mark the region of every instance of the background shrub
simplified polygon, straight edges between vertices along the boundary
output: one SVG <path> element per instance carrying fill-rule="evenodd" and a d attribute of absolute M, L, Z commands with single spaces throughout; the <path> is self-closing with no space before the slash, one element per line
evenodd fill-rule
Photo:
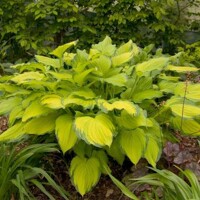
<path fill-rule="evenodd" d="M 187 8 L 198 6 L 199 0 L 164 0 L 160 1 L 152 0 L 120 0 L 116 1 L 110 0 L 104 0 L 100 1 L 96 0 L 83 1 L 69 0 L 51 0 L 47 1 L 43 0 L 1 0 L 0 17 L 0 58 L 1 62 L 13 62 L 19 59 L 28 60 L 36 53 L 40 54 L 44 54 L 56 46 L 76 39 L 80 39 L 79 46 L 86 48 L 108 35 L 112 35 L 114 42 L 118 44 L 131 39 L 139 45 L 143 47 L 151 43 L 155 43 L 157 47 L 162 47 L 165 52 L 175 53 L 177 45 L 183 44 L 184 40 L 184 31 L 193 29 L 198 30 L 199 25 L 197 20 L 191 23 L 194 12 L 189 12 Z"/>

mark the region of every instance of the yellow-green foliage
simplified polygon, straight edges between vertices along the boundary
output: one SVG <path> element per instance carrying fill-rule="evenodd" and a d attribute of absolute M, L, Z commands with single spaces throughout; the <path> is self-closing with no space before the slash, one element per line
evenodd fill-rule
<path fill-rule="evenodd" d="M 0 136 L 0 141 L 9 140 L 14 140 L 26 134 L 35 134 L 40 135 L 50 133 L 55 133 L 62 152 L 65 153 L 69 150 L 75 151 L 76 156 L 71 160 L 70 173 L 73 182 L 79 192 L 83 195 L 87 192 L 97 183 L 101 173 L 109 174 L 115 183 L 121 186 L 110 174 L 108 164 L 108 154 L 122 164 L 126 155 L 135 165 L 143 157 L 155 168 L 162 149 L 162 131 L 167 124 L 189 135 L 200 135 L 199 124 L 200 116 L 199 107 L 200 103 L 199 90 L 200 85 L 182 81 L 176 77 L 177 73 L 184 73 L 188 71 L 198 71 L 196 67 L 179 67 L 173 66 L 174 60 L 178 59 L 178 55 L 171 57 L 163 55 L 151 55 L 144 49 L 139 48 L 131 40 L 117 48 L 107 36 L 102 42 L 93 45 L 89 52 L 79 50 L 75 53 L 70 53 L 68 49 L 77 43 L 73 42 L 59 47 L 49 54 L 53 56 L 36 56 L 36 62 L 17 65 L 13 66 L 17 71 L 14 75 L 0 77 L 0 90 L 2 94 L 0 100 L 0 114 L 9 114 L 9 122 L 10 128 Z"/>

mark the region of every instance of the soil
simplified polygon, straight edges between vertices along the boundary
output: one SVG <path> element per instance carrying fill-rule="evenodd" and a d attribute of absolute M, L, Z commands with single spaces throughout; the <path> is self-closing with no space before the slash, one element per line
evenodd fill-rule
<path fill-rule="evenodd" d="M 66 163 L 63 158 L 61 154 L 51 154 L 51 155 L 45 158 L 44 162 L 49 171 L 53 171 L 56 177 L 55 180 L 59 183 L 68 191 L 70 196 L 69 199 L 72 200 L 104 200 L 102 199 L 109 200 L 128 200 L 129 198 L 123 195 L 123 194 L 117 186 L 115 186 L 109 177 L 110 176 L 102 175 L 97 185 L 93 188 L 91 192 L 88 193 L 83 197 L 77 192 L 75 188 L 72 184 L 67 170 L 69 163 Z M 110 168 L 112 169 L 112 173 L 118 180 L 122 180 L 122 178 L 130 172 L 127 170 L 125 165 L 121 166 L 113 160 L 110 163 Z M 36 188 L 32 188 L 35 196 L 36 196 L 38 200 L 47 200 L 49 199 L 44 196 L 46 195 L 41 194 L 40 191 L 36 190 Z M 53 192 L 51 192 L 57 200 L 64 200 L 64 198 L 60 197 L 52 188 L 48 188 Z M 129 166 L 131 166 L 129 161 L 127 161 Z M 67 160 L 69 159 L 64 159 Z"/>
<path fill-rule="evenodd" d="M 108 176 L 102 175 L 97 185 L 93 189 L 93 190 L 82 197 L 76 190 L 72 184 L 69 175 L 67 171 L 69 164 L 70 158 L 65 158 L 64 160 L 62 155 L 58 153 L 52 153 L 45 157 L 43 161 L 44 168 L 48 171 L 53 171 L 55 175 L 55 180 L 66 189 L 69 193 L 69 199 L 72 200 L 128 200 L 129 198 L 123 195 L 121 191 L 115 186 Z M 197 139 L 189 137 L 184 137 L 179 133 L 175 133 L 175 136 L 179 139 L 179 143 L 166 142 L 163 149 L 163 153 L 160 160 L 156 166 L 160 169 L 168 169 L 178 174 L 177 168 L 173 166 L 175 165 L 183 169 L 190 168 L 196 175 L 200 181 L 200 147 Z M 148 164 L 143 158 L 136 166 L 132 165 L 129 160 L 126 160 L 122 166 L 115 162 L 114 160 L 110 159 L 110 167 L 112 170 L 112 174 L 119 180 L 120 180 L 129 186 L 129 179 L 139 177 L 149 173 Z M 48 200 L 48 198 L 35 187 L 31 186 L 32 193 L 33 193 L 37 200 Z M 0 117 L 0 133 L 7 129 L 7 117 Z M 152 191 L 149 185 L 145 185 L 134 190 L 134 192 L 138 197 L 142 191 Z M 64 200 L 54 189 L 49 187 L 48 190 L 53 195 L 56 200 Z M 130 188 L 131 191 L 134 188 Z"/>

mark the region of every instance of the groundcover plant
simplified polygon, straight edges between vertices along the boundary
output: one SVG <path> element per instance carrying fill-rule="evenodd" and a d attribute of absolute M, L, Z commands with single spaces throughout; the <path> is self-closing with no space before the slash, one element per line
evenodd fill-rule
<path fill-rule="evenodd" d="M 5 200 L 15 199 L 26 200 L 35 200 L 34 194 L 31 191 L 31 187 L 36 188 L 44 194 L 51 200 L 56 200 L 49 191 L 47 191 L 45 187 L 46 185 L 50 186 L 56 190 L 64 199 L 68 200 L 68 193 L 61 187 L 51 178 L 50 173 L 41 168 L 41 161 L 44 155 L 50 153 L 58 151 L 55 144 L 50 143 L 44 144 L 36 144 L 36 143 L 27 145 L 27 141 L 20 141 L 14 144 L 10 143 L 4 144 L 1 143 L 0 152 L 1 150 L 0 159 L 0 199 Z"/>
<path fill-rule="evenodd" d="M 136 188 L 137 184 L 148 184 L 155 187 L 153 190 L 151 197 L 147 192 L 145 195 L 145 199 L 150 200 L 148 199 L 153 199 L 174 200 L 198 200 L 199 198 L 200 190 L 200 186 L 199 182 L 197 178 L 193 172 L 187 169 L 183 172 L 180 168 L 181 175 L 180 177 L 168 170 L 163 169 L 165 170 L 151 169 L 157 173 L 147 175 L 138 179 L 134 179 L 137 181 L 133 183 L 132 182 L 132 187 Z M 162 194 L 161 198 L 158 197 L 156 190 L 159 188 Z"/>
<path fill-rule="evenodd" d="M 70 150 L 74 152 L 74 157 L 71 162 L 69 172 L 73 183 L 81 195 L 87 193 L 98 181 L 102 173 L 108 174 L 115 183 L 132 199 L 137 199 L 134 195 L 127 192 L 124 188 L 112 175 L 108 164 L 109 156 L 113 157 L 119 164 L 123 163 L 125 156 L 129 158 L 133 164 L 137 164 L 140 158 L 144 158 L 155 168 L 162 150 L 162 139 L 166 129 L 170 127 L 179 130 L 184 134 L 195 136 L 200 135 L 200 84 L 195 84 L 184 78 L 185 73 L 197 73 L 198 69 L 194 67 L 184 66 L 178 66 L 179 54 L 172 56 L 162 55 L 159 50 L 155 55 L 150 54 L 152 45 L 142 49 L 137 46 L 131 40 L 117 48 L 107 36 L 102 42 L 93 45 L 89 51 L 79 50 L 74 53 L 69 53 L 69 48 L 76 45 L 76 41 L 60 46 L 50 53 L 50 57 L 35 55 L 36 61 L 12 66 L 16 70 L 16 74 L 0 77 L 0 89 L 2 93 L 0 99 L 0 114 L 9 114 L 9 129 L 0 136 L 0 141 L 19 139 L 27 134 L 43 135 L 49 133 L 55 133 L 61 149 L 64 154 Z"/>

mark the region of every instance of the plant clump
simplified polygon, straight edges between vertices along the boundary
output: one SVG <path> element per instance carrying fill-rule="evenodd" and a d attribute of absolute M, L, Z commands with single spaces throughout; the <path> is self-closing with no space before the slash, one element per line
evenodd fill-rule
<path fill-rule="evenodd" d="M 103 41 L 93 45 L 89 51 L 77 49 L 76 53 L 71 53 L 68 49 L 77 44 L 77 40 L 58 47 L 47 56 L 35 55 L 36 62 L 18 64 L 11 67 L 17 70 L 15 74 L 0 77 L 0 89 L 1 93 L 0 100 L 0 115 L 9 115 L 9 128 L 0 137 L 0 141 L 15 140 L 30 134 L 40 135 L 49 134 L 55 134 L 61 150 L 63 154 L 73 151 L 75 155 L 71 162 L 69 172 L 73 183 L 81 195 L 87 193 L 98 181 L 102 173 L 110 176 L 114 183 L 132 199 L 137 199 L 133 194 L 126 190 L 122 184 L 112 175 L 108 163 L 110 155 L 122 166 L 126 155 L 134 165 L 142 158 L 145 158 L 151 166 L 155 167 L 161 155 L 163 142 L 163 136 L 169 128 L 178 129 L 185 135 L 200 136 L 200 110 L 199 106 L 200 100 L 200 84 L 191 82 L 187 79 L 180 78 L 179 74 L 183 74 L 197 72 L 199 68 L 187 66 L 179 66 L 179 54 L 172 56 L 163 55 L 159 50 L 154 56 L 150 53 L 153 47 L 152 45 L 142 49 L 130 40 L 119 47 L 113 44 L 111 39 L 107 36 Z"/>

